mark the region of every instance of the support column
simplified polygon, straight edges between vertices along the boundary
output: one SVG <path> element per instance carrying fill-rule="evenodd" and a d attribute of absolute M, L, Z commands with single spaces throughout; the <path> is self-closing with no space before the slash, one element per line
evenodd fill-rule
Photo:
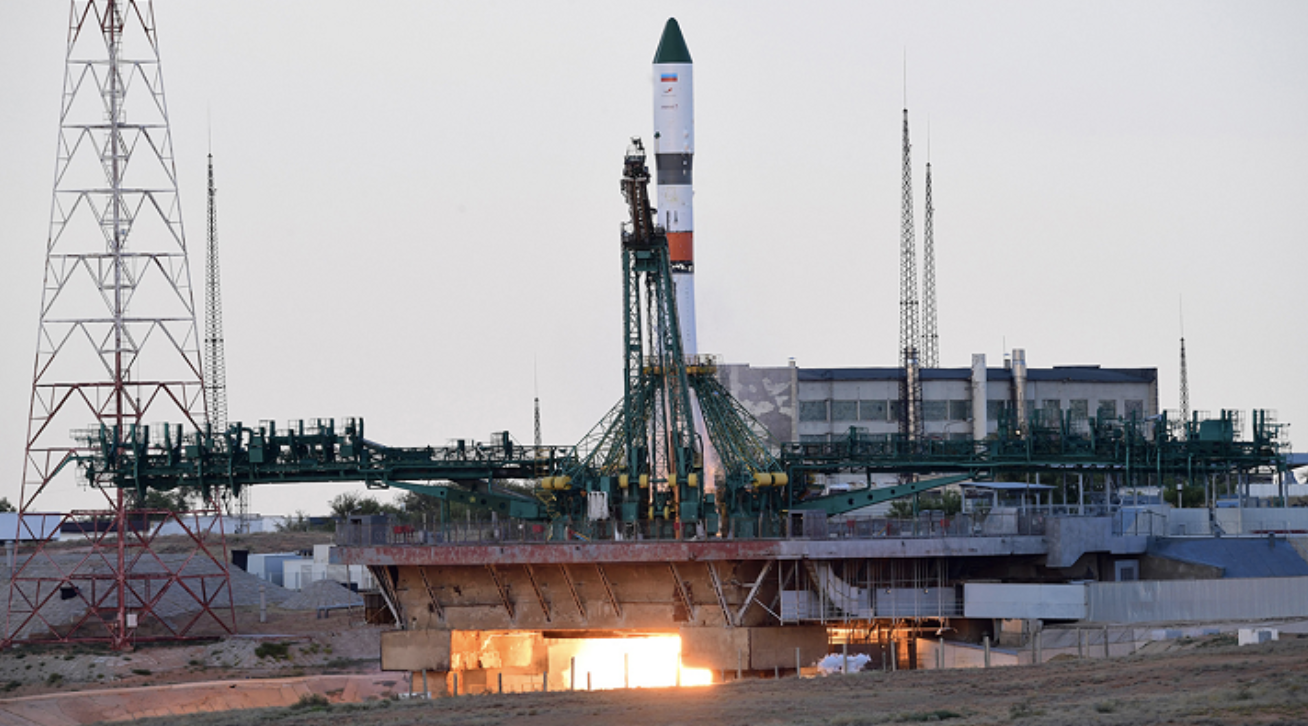
<path fill-rule="evenodd" d="M 972 359 L 971 397 L 972 401 L 972 438 L 975 443 L 985 439 L 988 431 L 987 426 L 987 398 L 988 394 L 987 387 L 986 356 L 982 354 L 973 354 Z"/>

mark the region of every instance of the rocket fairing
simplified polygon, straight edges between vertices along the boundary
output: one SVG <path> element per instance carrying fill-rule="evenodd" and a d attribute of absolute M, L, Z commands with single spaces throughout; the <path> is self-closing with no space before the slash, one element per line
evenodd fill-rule
<path fill-rule="evenodd" d="M 664 227 L 667 234 L 684 353 L 691 356 L 697 353 L 694 286 L 693 221 L 693 189 L 692 178 L 694 147 L 693 65 L 689 51 L 676 19 L 671 17 L 666 24 L 653 62 L 654 82 L 654 147 L 656 166 L 658 222 Z"/>

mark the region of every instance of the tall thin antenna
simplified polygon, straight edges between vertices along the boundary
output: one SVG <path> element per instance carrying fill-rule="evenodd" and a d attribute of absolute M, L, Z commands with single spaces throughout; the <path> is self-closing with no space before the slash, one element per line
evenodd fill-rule
<path fill-rule="evenodd" d="M 204 354 L 204 383 L 210 430 L 214 435 L 221 436 L 227 429 L 227 401 L 225 381 L 225 344 L 223 331 L 216 201 L 216 189 L 212 153 L 208 153 L 208 168 L 206 247 L 206 298 Z M 242 487 L 237 499 L 238 532 L 248 532 L 250 487 Z"/>
<path fill-rule="evenodd" d="M 535 359 L 533 365 L 534 412 L 534 444 L 535 450 L 534 457 L 538 460 L 543 459 L 542 450 L 542 437 L 540 407 L 540 403 L 538 387 L 538 374 Z"/>
<path fill-rule="evenodd" d="M 936 292 L 936 283 L 934 257 L 934 237 L 931 163 L 929 159 L 926 165 L 925 190 L 922 297 L 923 301 L 922 330 L 923 352 L 923 366 L 927 368 L 939 368 Z"/>
<path fill-rule="evenodd" d="M 919 347 L 920 343 L 919 308 L 911 178 L 911 147 L 909 137 L 908 109 L 903 110 L 901 244 L 900 287 L 900 333 L 899 340 L 901 357 L 900 414 L 900 433 L 908 441 L 920 440 L 925 433 L 922 418 L 922 387 L 920 377 Z"/>
<path fill-rule="evenodd" d="M 1183 426 L 1182 431 L 1182 439 L 1188 439 L 1190 420 L 1190 408 L 1187 365 L 1184 330 L 1183 304 L 1180 313 L 1180 409 L 1180 413 Z"/>

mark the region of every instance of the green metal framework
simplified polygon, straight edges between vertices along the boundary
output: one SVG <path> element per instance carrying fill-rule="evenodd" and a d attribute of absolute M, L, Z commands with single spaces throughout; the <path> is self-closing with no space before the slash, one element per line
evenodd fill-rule
<path fill-rule="evenodd" d="M 550 498 L 530 497 L 495 486 L 495 481 L 529 479 L 560 468 L 568 462 L 567 447 L 525 447 L 517 444 L 507 433 L 500 434 L 500 440 L 489 445 L 461 439 L 446 447 L 397 448 L 384 446 L 364 439 L 362 420 L 347 419 L 339 430 L 333 420 L 300 421 L 280 431 L 269 422 L 252 429 L 235 422 L 224 433 L 182 433 L 181 427 L 164 425 L 153 438 L 149 426 L 131 427 L 121 436 L 106 426 L 83 437 L 94 454 L 80 462 L 89 481 L 137 490 L 193 488 L 207 495 L 216 490 L 228 490 L 237 496 L 246 486 L 281 483 L 365 482 L 371 488 L 397 487 L 453 502 L 463 502 L 506 516 L 535 520 L 549 519 Z M 432 482 L 450 482 L 456 486 L 437 485 Z"/>
<path fill-rule="evenodd" d="M 647 532 L 679 537 L 714 535 L 722 528 L 737 537 L 777 535 L 788 510 L 813 510 L 832 515 L 970 479 L 1048 472 L 1099 470 L 1120 473 L 1128 486 L 1141 476 L 1199 476 L 1286 467 L 1281 428 L 1265 411 L 1254 411 L 1252 439 L 1241 442 L 1239 414 L 1224 410 L 1220 418 L 1171 422 L 1166 418 L 1097 420 L 1035 412 L 1023 423 L 1001 416 L 999 434 L 983 441 L 931 440 L 911 433 L 879 440 L 853 427 L 837 442 L 775 444 L 764 428 L 720 383 L 712 357 L 684 357 L 666 236 L 656 223 L 648 192 L 650 178 L 641 141 L 634 138 L 625 157 L 621 187 L 630 212 L 622 233 L 624 396 L 575 447 L 518 446 L 506 432 L 490 445 L 463 440 L 446 447 L 398 448 L 365 440 L 362 420 L 347 419 L 339 432 L 331 419 L 300 423 L 279 432 L 271 423 L 248 429 L 237 423 L 220 432 L 182 433 L 182 427 L 164 425 L 153 440 L 149 427 L 100 428 L 83 437 L 94 454 L 79 461 L 90 482 L 138 490 L 194 487 L 208 499 L 215 489 L 239 493 L 254 484 L 362 481 L 374 488 L 398 487 L 520 519 L 552 522 L 583 536 L 632 531 L 641 523 Z M 949 475 L 919 482 L 824 496 L 808 491 L 814 475 L 843 472 Z M 723 465 L 707 482 L 691 401 L 698 402 L 708 436 Z M 533 496 L 496 486 L 502 480 L 537 481 Z"/>

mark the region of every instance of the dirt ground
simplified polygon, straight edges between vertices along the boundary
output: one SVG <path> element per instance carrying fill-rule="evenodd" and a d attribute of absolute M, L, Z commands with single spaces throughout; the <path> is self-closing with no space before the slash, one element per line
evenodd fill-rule
<path fill-rule="evenodd" d="M 362 609 L 327 611 L 325 619 L 318 619 L 314 611 L 289 611 L 281 608 L 273 597 L 267 609 L 267 622 L 260 623 L 257 606 L 236 607 L 237 636 L 228 636 L 207 619 L 202 619 L 193 633 L 216 636 L 190 645 L 140 645 L 133 652 L 115 653 L 105 646 L 87 645 L 54 646 L 22 645 L 0 653 L 0 699 L 102 688 L 119 688 L 213 680 L 280 677 L 325 673 L 357 673 L 377 669 L 381 629 L 362 624 Z M 331 532 L 280 532 L 228 536 L 228 549 L 246 548 L 257 554 L 311 549 L 315 544 L 332 542 Z M 161 554 L 191 553 L 196 545 L 186 536 L 157 537 L 153 549 Z M 72 537 L 49 546 L 52 551 L 67 556 L 89 550 L 84 539 Z M 260 651 L 264 643 L 274 646 Z M 158 634 L 148 628 L 143 633 Z"/>
<path fill-rule="evenodd" d="M 701 688 L 467 696 L 421 701 L 376 701 L 360 704 L 304 703 L 298 707 L 190 715 L 186 721 L 197 726 L 230 726 L 271 723 L 288 725 L 348 723 L 352 726 L 455 725 L 575 726 L 594 723 L 618 723 L 628 726 L 696 724 L 769 726 L 773 725 L 828 726 L 945 721 L 959 725 L 1017 723 L 1034 726 L 1084 724 L 1244 724 L 1277 725 L 1308 724 L 1308 637 L 1288 635 L 1278 642 L 1238 648 L 1229 634 L 1157 645 L 1135 655 L 1110 660 L 1065 658 L 1038 666 L 862 674 L 801 679 L 751 680 Z M 139 720 L 131 723 L 152 726 L 176 723 L 176 718 Z"/>
<path fill-rule="evenodd" d="M 116 653 L 103 646 L 21 646 L 0 654 L 0 697 L 7 698 L 105 688 L 121 688 L 216 680 L 283 677 L 311 674 L 363 673 L 377 671 L 381 628 L 362 624 L 362 610 L 331 611 L 325 619 L 318 619 L 313 611 L 286 611 L 269 606 L 267 623 L 259 623 L 257 608 L 240 608 L 237 613 L 240 635 L 181 645 L 142 645 L 130 652 Z"/>

